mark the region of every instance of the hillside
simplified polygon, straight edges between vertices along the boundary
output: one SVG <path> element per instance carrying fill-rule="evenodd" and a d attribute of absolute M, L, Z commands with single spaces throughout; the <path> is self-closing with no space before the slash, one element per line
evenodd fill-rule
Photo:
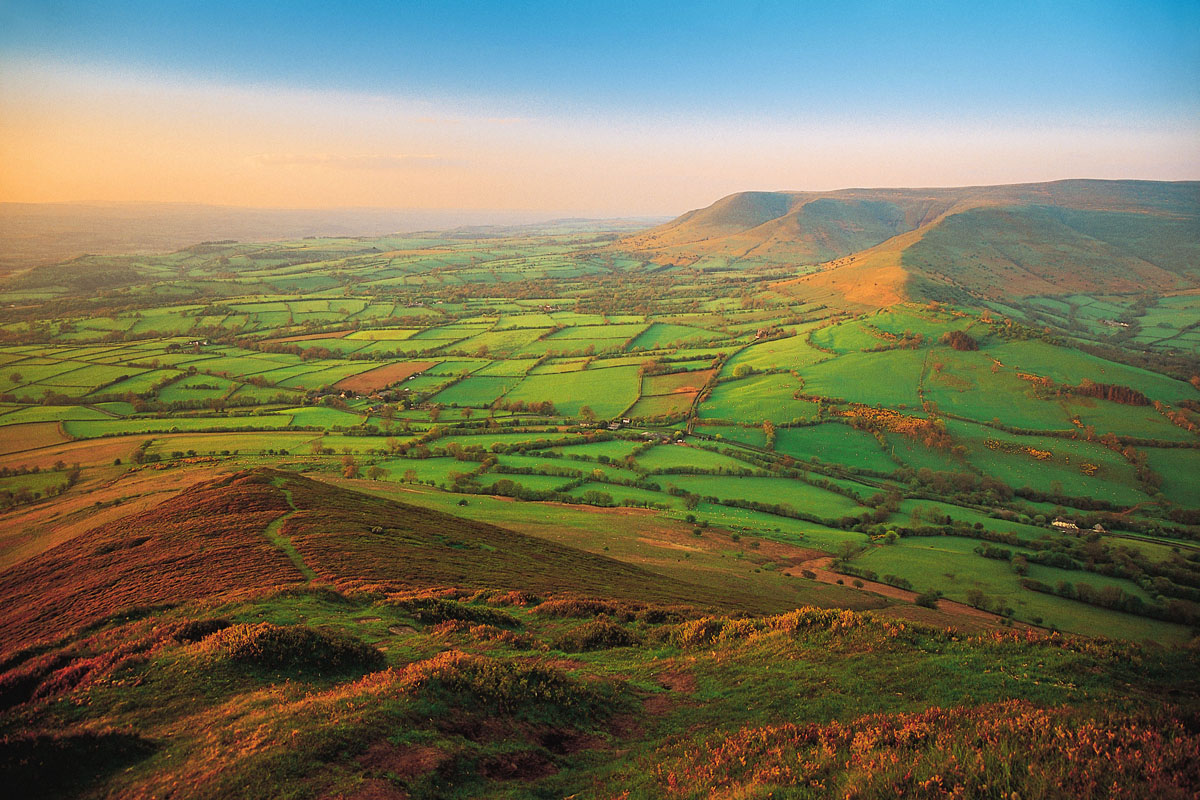
<path fill-rule="evenodd" d="M 759 252 L 675 269 L 611 247 L 628 229 L 565 221 L 539 229 L 193 246 L 172 254 L 93 256 L 41 267 L 0 285 L 9 320 L 0 334 L 0 775 L 16 797 L 307 798 L 311 799 L 828 797 L 1186 798 L 1200 781 L 1195 637 L 1200 620 L 1200 291 L 1161 290 L 1191 279 L 1193 241 L 1172 186 L 1103 195 L 1082 185 L 1041 191 L 1029 206 L 971 205 L 919 193 L 815 199 L 793 213 L 789 197 L 745 194 L 696 219 L 713 242 L 774 230 Z M 801 234 L 820 259 L 861 247 L 806 279 L 783 257 Z M 1006 292 L 1005 280 L 1050 292 L 1069 279 L 1077 292 L 1025 298 Z M 1075 260 L 1070 271 L 1040 261 L 1049 237 Z M 1107 280 L 1139 291 L 1105 294 L 1086 284 Z M 919 293 L 960 302 L 896 302 Z M 889 307 L 841 314 L 844 305 Z"/>
<path fill-rule="evenodd" d="M 197 600 L 231 592 L 254 592 L 315 581 L 345 588 L 366 586 L 397 591 L 449 586 L 471 589 L 514 587 L 537 593 L 579 591 L 627 601 L 636 599 L 695 604 L 712 609 L 736 609 L 744 600 L 652 573 L 622 562 L 436 511 L 350 491 L 289 473 L 262 470 L 204 481 L 154 507 L 86 532 L 0 574 L 0 644 L 3 652 L 51 639 L 127 610 Z"/>
<path fill-rule="evenodd" d="M 809 299 L 839 299 L 852 305 L 881 307 L 907 299 L 1000 298 L 1091 291 L 1169 291 L 1200 285 L 1200 188 L 1196 182 L 1094 181 L 1076 180 L 1042 184 L 941 189 L 853 189 L 830 192 L 749 192 L 732 195 L 644 233 L 622 239 L 615 247 L 658 264 L 720 269 L 728 265 L 784 267 L 810 273 L 778 284 L 779 289 Z"/>
<path fill-rule="evenodd" d="M 255 470 L 199 483 L 160 505 L 72 539 L 3 574 L 0 674 L 0 771 L 9 790 L 22 797 L 309 798 L 690 798 L 804 793 L 815 785 L 860 798 L 988 796 L 1050 798 L 1068 787 L 1077 797 L 1186 798 L 1200 781 L 1194 649 L 1151 647 L 1038 632 L 993 629 L 975 635 L 872 613 L 806 607 L 775 615 L 718 612 L 729 598 L 598 555 L 274 470 Z M 1125 701 L 1130 684 L 1138 687 L 1136 709 Z"/>

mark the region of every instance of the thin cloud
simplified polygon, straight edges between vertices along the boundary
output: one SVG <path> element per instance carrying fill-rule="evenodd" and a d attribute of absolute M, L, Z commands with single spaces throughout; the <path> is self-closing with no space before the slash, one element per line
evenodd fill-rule
<path fill-rule="evenodd" d="M 343 170 L 379 170 L 408 168 L 417 165 L 446 164 L 447 160 L 435 154 L 363 154 L 359 155 L 275 153 L 276 154 L 260 154 L 250 157 L 252 162 L 260 166 L 307 167 L 320 167 Z"/>

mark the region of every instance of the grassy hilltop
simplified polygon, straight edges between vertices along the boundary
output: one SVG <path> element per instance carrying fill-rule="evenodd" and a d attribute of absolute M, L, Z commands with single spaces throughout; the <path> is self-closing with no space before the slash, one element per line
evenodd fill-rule
<path fill-rule="evenodd" d="M 489 796 L 700 797 L 735 791 L 741 796 L 818 796 L 832 790 L 858 797 L 937 796 L 1053 797 L 1069 788 L 1082 796 L 1187 797 L 1196 784 L 1200 739 L 1187 729 L 1195 714 L 1195 651 L 1165 650 L 1024 631 L 962 633 L 873 613 L 808 607 L 767 617 L 727 610 L 740 603 L 706 586 L 659 578 L 608 558 L 275 471 L 261 470 L 204 482 L 115 526 L 95 529 L 8 572 L 0 589 L 12 604 L 2 635 L 21 647 L 5 655 L 0 697 L 6 712 L 0 760 L 9 788 L 27 797 L 83 795 L 221 797 L 408 797 Z"/>
<path fill-rule="evenodd" d="M 1098 181 L 1075 180 L 1041 184 L 945 189 L 844 190 L 832 192 L 749 192 L 732 195 L 661 226 L 626 238 L 620 245 L 658 263 L 707 267 L 729 262 L 754 263 L 787 262 L 818 265 L 813 273 L 781 284 L 785 290 L 805 299 L 831 297 L 865 308 L 904 300 L 985 298 L 994 299 L 1092 291 L 1128 293 L 1194 288 L 1200 273 L 1200 186 L 1194 182 Z"/>
<path fill-rule="evenodd" d="M 216 797 L 1061 797 L 1193 797 L 1198 777 L 1195 634 L 1200 622 L 1200 211 L 1197 184 L 1073 181 L 1033 186 L 741 193 L 646 232 L 592 223 L 261 243 L 209 242 L 162 254 L 83 256 L 14 272 L 0 287 L 0 769 L 23 796 Z"/>

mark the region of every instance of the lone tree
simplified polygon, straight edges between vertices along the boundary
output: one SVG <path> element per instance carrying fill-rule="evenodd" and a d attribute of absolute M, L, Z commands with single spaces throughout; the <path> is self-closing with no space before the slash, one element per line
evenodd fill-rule
<path fill-rule="evenodd" d="M 943 334 L 940 340 L 949 346 L 953 349 L 961 351 L 975 351 L 979 349 L 978 342 L 970 335 L 963 331 L 955 330 L 951 330 Z"/>

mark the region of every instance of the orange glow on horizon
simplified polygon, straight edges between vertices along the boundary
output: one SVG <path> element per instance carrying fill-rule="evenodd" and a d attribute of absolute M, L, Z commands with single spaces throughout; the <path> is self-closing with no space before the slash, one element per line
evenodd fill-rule
<path fill-rule="evenodd" d="M 1071 177 L 1181 179 L 1200 174 L 1193 131 L 1102 127 L 960 127 L 908 121 L 754 121 L 528 118 L 474 114 L 453 104 L 356 94 L 177 83 L 145 76 L 116 75 L 32 64 L 9 65 L 0 88 L 0 202 L 190 202 L 263 207 L 365 207 L 541 210 L 596 215 L 674 214 L 744 189 L 828 189 L 852 186 L 912 186 L 1011 183 Z"/>

